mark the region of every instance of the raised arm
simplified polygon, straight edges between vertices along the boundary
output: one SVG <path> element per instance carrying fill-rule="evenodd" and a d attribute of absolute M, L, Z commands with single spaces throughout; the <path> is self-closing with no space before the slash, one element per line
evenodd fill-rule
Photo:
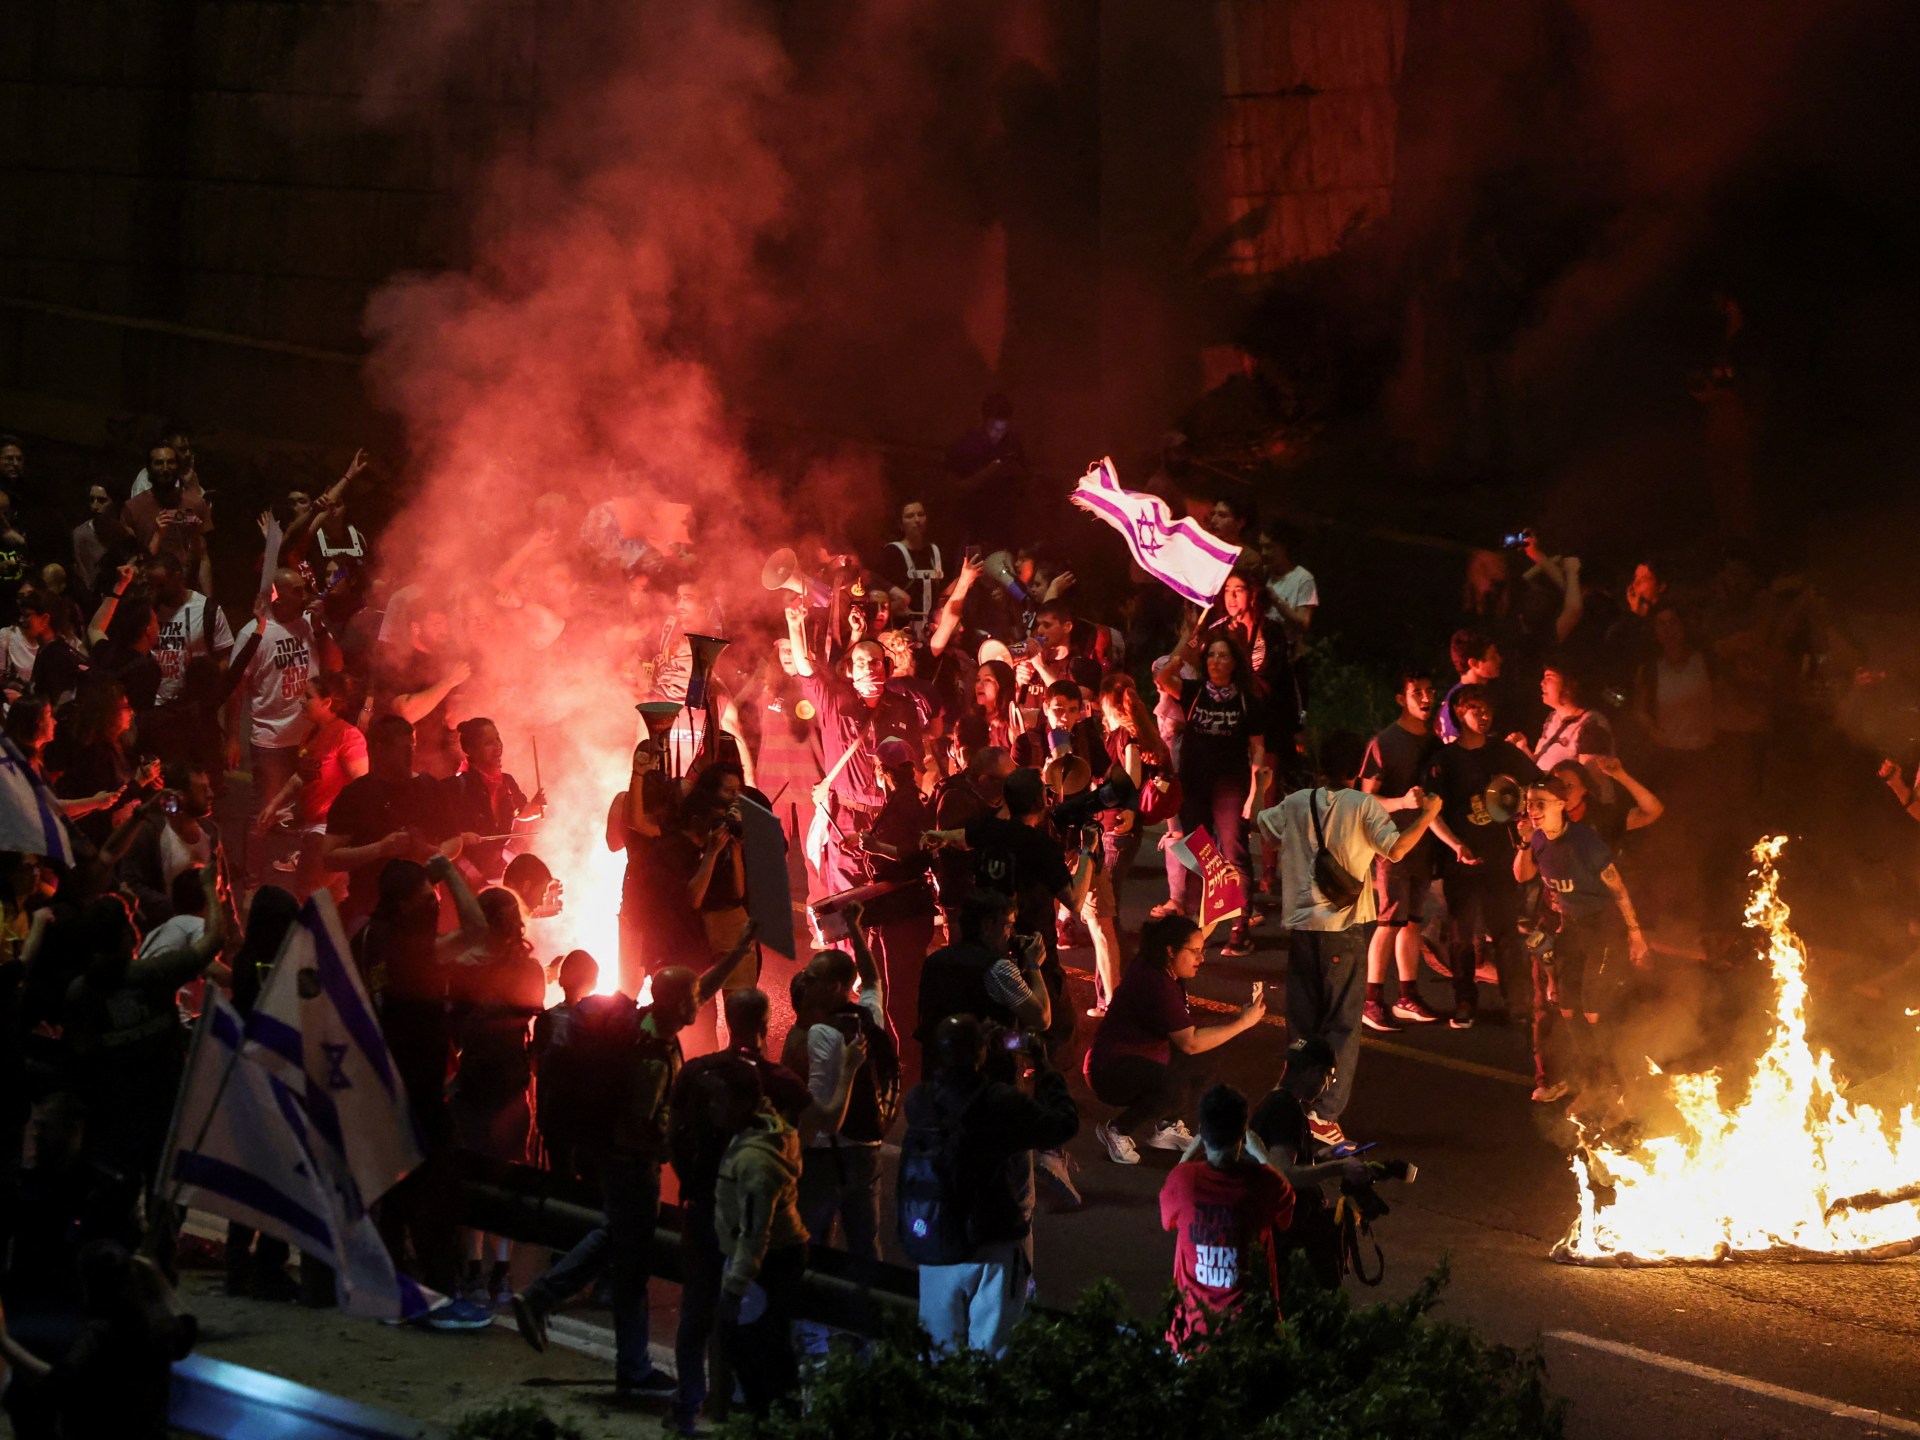
<path fill-rule="evenodd" d="M 426 864 L 429 876 L 437 883 L 445 885 L 452 900 L 459 924 L 457 929 L 439 937 L 436 943 L 444 949 L 463 949 L 479 943 L 486 938 L 488 928 L 486 919 L 470 887 L 450 858 L 443 854 L 435 854 Z"/>
<path fill-rule="evenodd" d="M 471 664 L 464 659 L 456 662 L 438 682 L 418 691 L 396 695 L 392 702 L 392 710 L 411 724 L 416 724 L 433 712 L 453 690 L 471 677 Z"/>
<path fill-rule="evenodd" d="M 788 605 L 785 612 L 790 645 L 797 673 L 803 677 L 811 677 L 816 673 L 806 627 L 807 609 L 803 602 Z"/>
<path fill-rule="evenodd" d="M 943 653 L 961 624 L 964 602 L 973 584 L 984 568 L 978 560 L 967 558 L 962 561 L 960 572 L 945 599 L 929 639 L 929 652 L 937 657 Z"/>
<path fill-rule="evenodd" d="M 1420 787 L 1414 786 L 1403 799 L 1410 799 L 1419 813 L 1414 823 L 1398 837 L 1386 856 L 1390 863 L 1397 863 L 1411 853 L 1424 833 L 1438 817 L 1441 806 L 1441 796 L 1426 794 Z M 1384 809 L 1390 802 L 1380 802 Z"/>
<path fill-rule="evenodd" d="M 1626 828 L 1630 830 L 1645 828 L 1661 818 L 1664 812 L 1663 802 L 1647 787 L 1629 774 L 1616 756 L 1595 756 L 1592 762 L 1597 769 L 1623 787 L 1634 802 L 1626 820 Z"/>

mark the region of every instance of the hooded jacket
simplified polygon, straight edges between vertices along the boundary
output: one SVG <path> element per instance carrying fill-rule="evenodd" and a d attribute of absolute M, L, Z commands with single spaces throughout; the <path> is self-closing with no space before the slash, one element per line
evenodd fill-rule
<path fill-rule="evenodd" d="M 769 1251 L 808 1243 L 808 1235 L 797 1204 L 801 1156 L 798 1132 L 763 1100 L 760 1108 L 729 1145 L 720 1165 L 715 1197 L 716 1234 L 728 1261 L 723 1286 L 727 1294 L 742 1295 L 756 1278 Z"/>

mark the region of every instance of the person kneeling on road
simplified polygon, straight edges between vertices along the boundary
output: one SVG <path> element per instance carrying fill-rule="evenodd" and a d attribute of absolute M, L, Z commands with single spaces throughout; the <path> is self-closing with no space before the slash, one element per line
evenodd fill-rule
<path fill-rule="evenodd" d="M 1017 1032 L 985 1027 L 972 1015 L 946 1017 L 934 1028 L 929 1049 L 934 1075 L 908 1093 L 896 1189 L 899 1239 L 905 1254 L 919 1265 L 920 1322 L 941 1347 L 965 1345 L 1000 1356 L 1024 1310 L 1032 1267 L 1033 1151 L 1061 1148 L 1078 1133 L 1079 1117 L 1063 1076 L 1048 1065 L 1044 1045 Z"/>
<path fill-rule="evenodd" d="M 1186 986 L 1204 964 L 1206 934 L 1196 922 L 1178 914 L 1150 920 L 1143 926 L 1140 949 L 1122 979 L 1086 1056 L 1085 1073 L 1091 1090 L 1102 1103 L 1122 1108 L 1121 1113 L 1095 1130 L 1113 1162 L 1128 1165 L 1140 1163 L 1135 1137 L 1152 1124 L 1146 1143 L 1158 1149 L 1185 1150 L 1194 1139 L 1184 1120 L 1208 1079 L 1201 1056 L 1260 1023 L 1266 1012 L 1262 985 L 1254 984 L 1252 1001 L 1227 1022 L 1197 1027 L 1189 1010 Z"/>
<path fill-rule="evenodd" d="M 1177 1234 L 1174 1273 L 1178 1299 L 1166 1339 L 1175 1350 L 1190 1353 L 1201 1347 L 1214 1324 L 1239 1309 L 1251 1284 L 1262 1285 L 1278 1299 L 1275 1234 L 1291 1224 L 1295 1199 L 1290 1182 L 1258 1158 L 1259 1145 L 1249 1142 L 1247 1097 L 1224 1083 L 1211 1088 L 1200 1100 L 1200 1133 L 1168 1176 L 1159 1195 L 1163 1228 Z M 1256 1264 L 1265 1275 L 1254 1275 Z"/>

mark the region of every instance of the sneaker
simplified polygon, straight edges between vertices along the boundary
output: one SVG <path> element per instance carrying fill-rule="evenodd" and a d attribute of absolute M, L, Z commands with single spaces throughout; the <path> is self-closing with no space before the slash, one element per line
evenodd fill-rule
<path fill-rule="evenodd" d="M 1392 1006 L 1392 1014 L 1395 1019 L 1415 1024 L 1437 1023 L 1440 1017 L 1424 1004 L 1417 994 L 1403 994 Z"/>
<path fill-rule="evenodd" d="M 1449 1028 L 1456 1030 L 1468 1030 L 1472 1028 L 1475 1022 L 1475 1012 L 1472 1006 L 1463 1004 L 1456 1007 L 1455 1012 L 1448 1022 Z"/>
<path fill-rule="evenodd" d="M 1541 1084 L 1536 1086 L 1530 1098 L 1537 1103 L 1553 1103 L 1565 1097 L 1570 1091 L 1570 1086 L 1565 1082 L 1554 1082 L 1550 1084 Z"/>
<path fill-rule="evenodd" d="M 1097 1004 L 1086 1008 L 1085 1014 L 1090 1018 L 1103 1019 L 1107 1012 L 1107 1005 Z"/>
<path fill-rule="evenodd" d="M 1196 1138 L 1181 1119 L 1161 1121 L 1148 1136 L 1145 1143 L 1150 1147 L 1179 1152 L 1184 1151 Z"/>
<path fill-rule="evenodd" d="M 1368 1000 L 1363 1004 L 1362 1023 L 1365 1028 L 1384 1033 L 1395 1033 L 1405 1028 L 1395 1022 L 1389 1015 L 1384 1004 L 1380 1001 Z"/>
<path fill-rule="evenodd" d="M 517 1292 L 511 1296 L 511 1307 L 516 1326 L 521 1337 L 536 1352 L 544 1353 L 547 1348 L 547 1317 L 545 1311 L 524 1292 Z"/>
<path fill-rule="evenodd" d="M 678 1391 L 677 1380 L 656 1366 L 644 1379 L 637 1382 L 616 1381 L 615 1402 L 648 1402 L 672 1399 Z"/>
<path fill-rule="evenodd" d="M 1309 1131 L 1315 1143 L 1331 1148 L 1346 1146 L 1349 1142 L 1337 1120 L 1325 1119 L 1310 1113 L 1307 1117 Z"/>
<path fill-rule="evenodd" d="M 1067 1208 L 1078 1208 L 1082 1203 L 1082 1197 L 1071 1177 L 1075 1162 L 1062 1151 L 1056 1149 L 1034 1151 L 1034 1168 L 1036 1178 L 1046 1180 L 1058 1200 Z"/>
<path fill-rule="evenodd" d="M 435 1330 L 456 1331 L 475 1331 L 490 1328 L 493 1318 L 490 1310 L 465 1299 L 456 1298 L 447 1300 L 430 1310 L 426 1317 L 426 1324 Z"/>
<path fill-rule="evenodd" d="M 1123 1165 L 1135 1165 L 1140 1163 L 1141 1157 L 1132 1139 L 1113 1130 L 1110 1122 L 1101 1122 L 1096 1127 L 1095 1134 L 1105 1148 L 1111 1161 Z"/>
<path fill-rule="evenodd" d="M 1249 937 L 1242 935 L 1229 941 L 1219 952 L 1222 958 L 1243 958 L 1254 954 L 1254 945 Z"/>

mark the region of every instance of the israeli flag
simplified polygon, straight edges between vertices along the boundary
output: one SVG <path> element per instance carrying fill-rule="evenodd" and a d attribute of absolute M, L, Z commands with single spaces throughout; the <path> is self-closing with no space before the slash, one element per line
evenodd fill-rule
<path fill-rule="evenodd" d="M 330 1156 L 330 1171 L 351 1180 L 363 1202 L 370 1205 L 423 1161 L 423 1151 L 413 1125 L 407 1095 L 350 954 L 331 895 L 322 890 L 306 902 L 245 1025 L 249 1054 L 297 1093 L 316 1142 Z"/>
<path fill-rule="evenodd" d="M 1092 512 L 1121 533 L 1139 565 L 1189 601 L 1203 606 L 1217 598 L 1241 550 L 1208 533 L 1188 516 L 1175 520 L 1164 501 L 1154 495 L 1122 489 L 1112 459 L 1104 457 L 1081 478 L 1070 501 L 1077 507 Z"/>
<path fill-rule="evenodd" d="M 60 802 L 13 742 L 0 736 L 0 850 L 41 856 L 71 866 L 76 859 Z"/>
<path fill-rule="evenodd" d="M 333 1267 L 340 1309 L 367 1318 L 411 1319 L 423 1315 L 440 1298 L 398 1273 L 350 1178 L 331 1173 L 329 1147 L 318 1145 L 296 1089 L 252 1058 L 238 1014 L 224 997 L 215 995 L 201 1016 L 175 1115 L 160 1188 L 175 1204 L 213 1213 L 277 1238 Z"/>

